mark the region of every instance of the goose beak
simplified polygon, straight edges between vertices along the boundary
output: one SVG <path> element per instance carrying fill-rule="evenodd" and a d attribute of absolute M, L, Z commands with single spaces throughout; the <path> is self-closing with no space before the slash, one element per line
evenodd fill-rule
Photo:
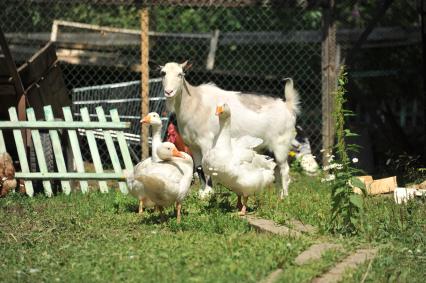
<path fill-rule="evenodd" d="M 148 124 L 151 122 L 151 117 L 148 115 L 147 115 L 142 119 L 140 121 L 141 123 Z"/>
<path fill-rule="evenodd" d="M 222 106 L 217 106 L 216 109 L 216 113 L 215 113 L 218 117 L 222 112 L 223 114 L 224 110 Z"/>
<path fill-rule="evenodd" d="M 172 156 L 176 157 L 180 157 L 182 158 L 184 157 L 182 153 L 175 148 L 173 149 L 172 150 Z"/>

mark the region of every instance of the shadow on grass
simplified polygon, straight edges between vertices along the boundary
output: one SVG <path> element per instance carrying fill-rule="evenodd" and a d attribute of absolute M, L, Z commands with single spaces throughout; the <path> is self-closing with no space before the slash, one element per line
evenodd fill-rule
<path fill-rule="evenodd" d="M 204 207 L 205 211 L 209 211 L 213 209 L 217 209 L 222 211 L 225 212 L 233 212 L 237 210 L 236 205 L 236 200 L 233 204 L 231 198 L 234 194 L 230 192 L 216 192 L 218 193 L 214 193 L 208 201 L 207 205 Z"/>

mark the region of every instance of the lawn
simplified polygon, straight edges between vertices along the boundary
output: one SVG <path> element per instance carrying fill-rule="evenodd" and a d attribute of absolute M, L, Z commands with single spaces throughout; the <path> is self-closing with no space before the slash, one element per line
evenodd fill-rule
<path fill-rule="evenodd" d="M 329 188 L 314 178 L 293 174 L 293 181 L 290 187 L 290 198 L 279 202 L 272 187 L 249 202 L 250 212 L 286 225 L 292 218 L 314 225 L 319 231 L 315 234 L 294 238 L 256 233 L 244 220 L 238 217 L 234 208 L 237 198 L 223 188 L 216 188 L 216 194 L 208 201 L 201 201 L 196 197 L 197 183 L 184 205 L 182 223 L 177 225 L 172 207 L 167 210 L 165 220 L 158 213 L 149 211 L 144 217 L 137 215 L 137 200 L 114 191 L 107 194 L 92 192 L 85 195 L 73 193 L 69 196 L 59 195 L 49 199 L 41 195 L 31 198 L 14 194 L 0 200 L 1 219 L 0 226 L 0 282 L 38 282 L 42 281 L 87 282 L 119 281 L 138 282 L 257 282 L 276 269 L 281 268 L 285 271 L 278 282 L 306 282 L 325 271 L 358 247 L 375 246 L 379 248 L 379 255 L 372 261 L 345 275 L 345 282 L 359 282 L 366 276 L 366 282 L 422 282 L 426 273 L 426 213 L 424 200 L 411 202 L 407 205 L 397 206 L 390 197 L 366 198 L 365 203 L 366 209 L 360 234 L 352 237 L 343 237 L 331 234 L 327 231 L 330 215 Z M 293 263 L 296 256 L 312 244 L 323 241 L 342 243 L 344 250 L 327 252 L 321 260 L 300 267 Z"/>

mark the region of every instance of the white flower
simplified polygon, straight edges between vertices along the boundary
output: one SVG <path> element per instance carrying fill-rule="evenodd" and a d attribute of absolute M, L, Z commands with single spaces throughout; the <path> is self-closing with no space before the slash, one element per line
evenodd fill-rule
<path fill-rule="evenodd" d="M 352 161 L 353 163 L 357 163 L 358 162 L 358 158 L 353 158 Z"/>
<path fill-rule="evenodd" d="M 334 174 L 330 174 L 328 175 L 324 178 L 321 179 L 322 184 L 324 182 L 329 182 L 333 180 L 335 180 L 335 176 Z"/>

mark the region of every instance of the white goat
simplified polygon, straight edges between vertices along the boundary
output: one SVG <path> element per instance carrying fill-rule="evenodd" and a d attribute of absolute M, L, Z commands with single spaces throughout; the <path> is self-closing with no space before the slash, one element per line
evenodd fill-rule
<path fill-rule="evenodd" d="M 281 99 L 271 97 L 224 90 L 212 84 L 203 84 L 199 86 L 193 86 L 185 80 L 184 73 L 187 62 L 180 64 L 173 62 L 160 66 L 163 79 L 164 96 L 166 96 L 168 108 L 176 113 L 176 117 L 180 133 L 192 152 L 196 168 L 201 165 L 202 156 L 213 146 L 214 138 L 219 130 L 219 120 L 213 113 L 218 102 L 226 102 L 232 110 L 231 131 L 232 137 L 239 137 L 248 135 L 264 139 L 260 148 L 266 148 L 272 151 L 279 166 L 280 173 L 277 179 L 281 181 L 282 187 L 280 194 L 281 198 L 288 195 L 289 173 L 289 167 L 287 161 L 288 154 L 294 134 L 296 115 L 299 111 L 299 97 L 293 86 L 293 82 L 290 78 L 285 85 L 285 102 Z M 206 175 L 206 181 L 199 193 L 202 197 L 212 192 L 212 188 L 209 185 L 209 177 Z"/>

